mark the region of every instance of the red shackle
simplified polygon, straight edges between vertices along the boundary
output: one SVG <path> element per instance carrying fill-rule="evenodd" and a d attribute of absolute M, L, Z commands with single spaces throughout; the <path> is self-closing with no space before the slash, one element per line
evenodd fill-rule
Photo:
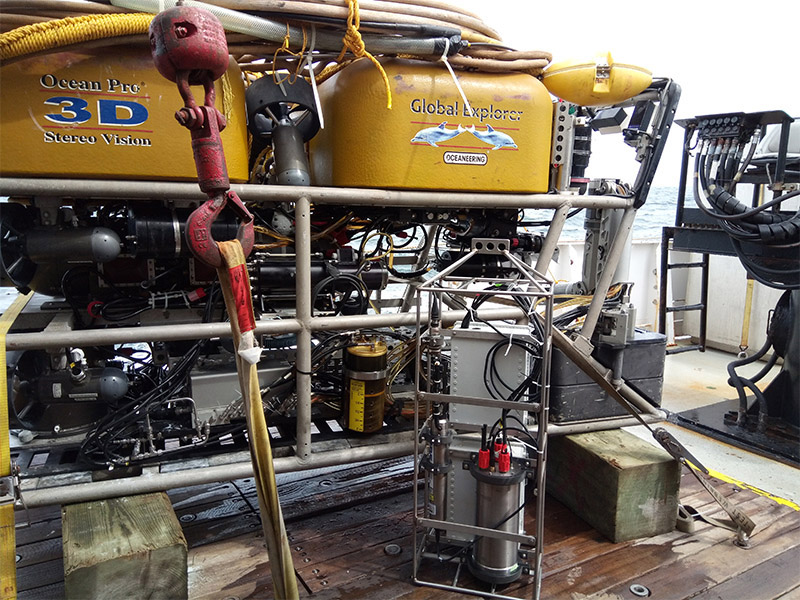
<path fill-rule="evenodd" d="M 152 55 L 156 68 L 165 78 L 177 83 L 179 71 L 189 71 L 189 84 L 196 85 L 202 84 L 208 75 L 212 81 L 220 78 L 227 70 L 229 62 L 227 44 L 223 27 L 215 16 L 206 10 L 188 6 L 177 6 L 156 15 L 151 23 L 149 35 Z"/>
<path fill-rule="evenodd" d="M 218 245 L 210 233 L 213 223 L 226 205 L 233 208 L 240 220 L 237 238 L 242 244 L 244 255 L 248 256 L 253 246 L 253 217 L 235 193 L 231 192 L 220 132 L 226 125 L 225 117 L 215 108 L 214 82 L 228 70 L 229 58 L 224 29 L 216 17 L 205 9 L 179 5 L 158 14 L 151 23 L 150 32 L 151 50 L 155 66 L 164 77 L 176 83 L 185 106 L 175 113 L 179 123 L 190 130 L 199 186 L 209 199 L 191 214 L 187 222 L 186 234 L 188 245 L 197 259 L 213 267 L 221 267 L 222 261 Z M 204 85 L 204 105 L 198 105 L 192 94 L 190 85 Z"/>

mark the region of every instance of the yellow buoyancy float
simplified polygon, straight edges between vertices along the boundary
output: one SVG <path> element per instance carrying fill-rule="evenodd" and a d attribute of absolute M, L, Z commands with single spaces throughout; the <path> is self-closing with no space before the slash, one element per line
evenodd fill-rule
<path fill-rule="evenodd" d="M 645 90 L 652 81 L 652 73 L 642 67 L 614 62 L 610 52 L 597 54 L 593 61 L 567 60 L 552 63 L 543 74 L 543 82 L 550 93 L 569 102 L 585 106 L 597 106 L 612 105 L 629 99 Z"/>

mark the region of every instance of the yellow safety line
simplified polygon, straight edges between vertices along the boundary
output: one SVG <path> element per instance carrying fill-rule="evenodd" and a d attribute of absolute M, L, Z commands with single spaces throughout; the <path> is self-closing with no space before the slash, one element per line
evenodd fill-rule
<path fill-rule="evenodd" d="M 31 298 L 33 293 L 31 292 L 26 295 L 19 295 L 11 305 L 0 317 L 0 385 L 0 476 L 7 476 L 11 474 L 11 463 L 10 456 L 6 361 L 6 335 L 18 315 Z M 14 504 L 0 505 L 0 592 L 2 600 L 16 599 L 16 554 Z"/>
<path fill-rule="evenodd" d="M 789 507 L 800 512 L 800 505 L 790 500 L 782 498 L 733 478 L 713 470 L 709 470 L 709 475 L 724 482 L 733 484 L 740 488 L 749 490 L 759 495 L 769 498 L 779 504 Z"/>

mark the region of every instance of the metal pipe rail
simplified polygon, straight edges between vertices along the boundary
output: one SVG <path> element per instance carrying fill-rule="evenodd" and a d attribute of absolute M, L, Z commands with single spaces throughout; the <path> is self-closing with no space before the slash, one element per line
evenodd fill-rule
<path fill-rule="evenodd" d="M 510 208 L 551 209 L 566 206 L 572 208 L 626 208 L 632 205 L 632 198 L 559 194 L 516 194 L 389 190 L 380 189 L 251 185 L 247 184 L 234 184 L 230 187 L 246 202 L 294 202 L 301 196 L 316 204 L 434 208 Z M 203 200 L 207 197 L 200 191 L 196 183 L 185 183 L 150 181 L 126 181 L 11 178 L 0 178 L 0 196 L 30 197 L 39 195 L 91 199 L 134 199 L 167 198 L 173 200 Z"/>
<path fill-rule="evenodd" d="M 105 345 L 145 341 L 175 341 L 231 337 L 230 325 L 226 323 L 197 323 L 195 324 L 163 325 L 80 330 L 62 329 L 51 331 L 8 334 L 6 350 L 18 350 L 58 348 L 79 344 L 94 345 Z M 410 326 L 416 325 L 416 315 L 411 313 L 387 313 L 383 314 L 330 317 L 315 317 L 308 319 L 307 326 L 310 331 L 346 331 L 351 329 Z M 282 319 L 264 320 L 256 322 L 256 334 L 276 335 L 301 332 L 301 322 L 295 318 Z M 522 310 L 516 307 L 485 309 L 478 311 L 479 316 L 487 320 L 503 320 L 518 319 L 525 316 Z M 468 314 L 463 309 L 442 312 L 443 323 L 450 325 L 461 320 Z M 423 314 L 423 322 L 428 323 L 428 314 Z"/>
<path fill-rule="evenodd" d="M 163 491 L 175 488 L 224 482 L 253 476 L 252 462 L 244 462 L 165 472 L 144 472 L 142 476 L 105 481 L 65 484 L 62 475 L 57 476 L 59 484 L 37 486 L 39 480 L 23 480 L 22 495 L 28 508 L 92 501 L 129 495 Z M 295 456 L 275 458 L 274 462 L 276 474 L 372 460 L 380 460 L 412 455 L 414 445 L 413 440 L 346 449 L 312 453 L 310 459 L 302 460 Z M 633 417 L 613 417 L 608 419 L 564 424 L 548 424 L 547 431 L 549 436 L 565 435 L 640 425 Z M 663 415 L 641 415 L 646 422 L 651 423 L 663 420 Z M 534 428 L 530 432 L 536 436 L 538 430 Z"/>
<path fill-rule="evenodd" d="M 152 473 L 144 473 L 140 476 L 113 480 L 72 484 L 63 486 L 28 489 L 23 485 L 22 494 L 26 505 L 30 508 L 51 505 L 76 503 L 167 490 L 182 487 L 229 481 L 253 476 L 252 462 L 248 461 L 230 464 L 216 465 L 198 469 L 192 468 L 176 471 Z M 412 455 L 413 441 L 407 441 L 314 453 L 304 460 L 296 456 L 273 458 L 275 473 L 281 473 L 374 460 L 379 460 Z"/>

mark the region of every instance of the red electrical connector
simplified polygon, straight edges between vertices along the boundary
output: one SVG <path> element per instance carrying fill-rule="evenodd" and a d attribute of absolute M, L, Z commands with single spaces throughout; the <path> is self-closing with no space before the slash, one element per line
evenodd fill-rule
<path fill-rule="evenodd" d="M 498 456 L 498 471 L 501 473 L 506 473 L 510 471 L 510 463 L 511 457 L 507 447 L 504 447 Z"/>

